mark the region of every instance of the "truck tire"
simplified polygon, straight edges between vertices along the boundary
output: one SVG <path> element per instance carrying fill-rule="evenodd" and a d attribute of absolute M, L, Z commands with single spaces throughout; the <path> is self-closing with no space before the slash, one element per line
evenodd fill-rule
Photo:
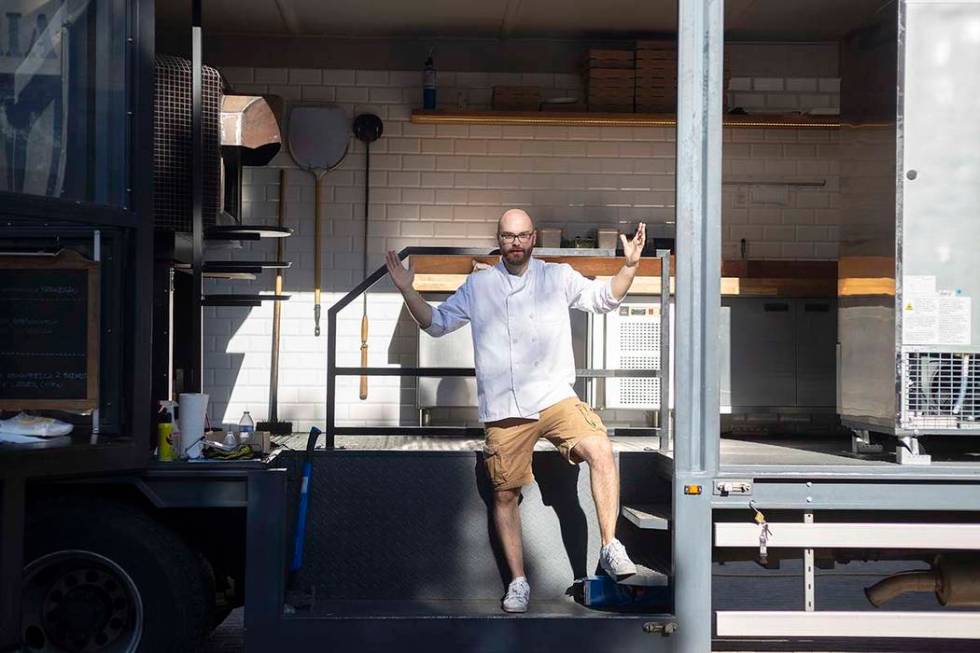
<path fill-rule="evenodd" d="M 230 614 L 234 609 L 224 601 L 220 601 L 215 600 L 211 610 L 208 626 L 208 633 L 213 632 Z M 201 570 L 212 596 L 217 597 L 218 591 L 218 585 L 214 569 L 209 560 L 204 555 L 199 555 L 198 559 Z"/>
<path fill-rule="evenodd" d="M 22 599 L 24 651 L 37 653 L 180 653 L 198 650 L 207 635 L 214 593 L 201 572 L 200 558 L 176 533 L 135 508 L 98 497 L 77 496 L 46 499 L 29 506 L 25 548 L 25 569 Z"/>

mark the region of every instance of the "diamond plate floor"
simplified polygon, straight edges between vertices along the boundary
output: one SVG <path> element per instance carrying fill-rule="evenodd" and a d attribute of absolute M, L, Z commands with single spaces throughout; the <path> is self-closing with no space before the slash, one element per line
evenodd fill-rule
<path fill-rule="evenodd" d="M 804 649 L 785 649 L 785 643 L 748 642 L 740 643 L 718 641 L 714 648 L 716 653 L 736 651 L 743 653 L 804 653 L 848 653 L 858 651 L 872 652 L 921 653 L 943 650 L 949 653 L 976 651 L 976 642 L 955 643 L 951 642 L 921 642 L 917 643 L 894 641 L 877 645 L 873 648 L 855 648 L 855 643 L 840 642 Z M 237 609 L 212 633 L 201 653 L 244 653 L 244 644 L 243 609 Z"/>

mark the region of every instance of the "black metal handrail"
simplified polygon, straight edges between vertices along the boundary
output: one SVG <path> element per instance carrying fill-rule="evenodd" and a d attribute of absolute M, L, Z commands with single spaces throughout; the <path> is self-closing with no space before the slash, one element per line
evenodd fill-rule
<path fill-rule="evenodd" d="M 441 367 L 337 367 L 334 372 L 338 376 L 392 376 L 415 377 L 470 377 L 475 376 L 475 368 Z M 659 370 L 634 369 L 590 369 L 582 368 L 576 370 L 576 377 L 581 378 L 656 378 L 660 376 Z"/>
<path fill-rule="evenodd" d="M 476 375 L 474 368 L 442 367 L 338 367 L 336 363 L 337 317 L 340 311 L 353 302 L 387 275 L 387 267 L 382 265 L 363 280 L 327 310 L 327 368 L 326 391 L 326 421 L 323 434 L 326 448 L 333 448 L 335 435 L 349 435 L 404 436 L 421 435 L 435 437 L 482 437 L 483 429 L 479 427 L 438 427 L 416 426 L 378 427 L 336 427 L 336 376 L 458 377 L 468 377 Z M 398 254 L 399 262 L 410 256 L 427 255 L 440 255 L 482 257 L 492 255 L 495 250 L 471 248 L 423 247 L 413 246 L 402 249 Z M 656 378 L 661 375 L 658 369 L 576 369 L 576 376 L 580 378 Z M 647 427 L 622 427 L 609 430 L 616 435 L 645 436 L 656 434 L 659 429 Z"/>

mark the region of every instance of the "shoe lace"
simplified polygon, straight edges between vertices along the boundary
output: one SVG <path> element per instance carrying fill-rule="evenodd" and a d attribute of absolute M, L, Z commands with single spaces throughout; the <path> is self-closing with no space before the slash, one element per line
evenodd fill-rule
<path fill-rule="evenodd" d="M 629 560 L 624 547 L 618 542 L 613 542 L 607 546 L 606 551 L 607 558 L 614 564 L 626 563 Z"/>
<path fill-rule="evenodd" d="M 511 583 L 508 587 L 507 598 L 526 599 L 529 595 L 530 588 L 528 583 L 524 582 L 525 583 Z"/>

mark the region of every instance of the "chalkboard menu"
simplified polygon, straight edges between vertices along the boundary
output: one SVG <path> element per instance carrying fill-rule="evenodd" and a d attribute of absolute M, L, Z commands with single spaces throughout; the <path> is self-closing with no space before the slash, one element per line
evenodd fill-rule
<path fill-rule="evenodd" d="M 0 256 L 0 409 L 46 408 L 83 411 L 98 407 L 99 265 L 69 250 L 56 255 L 24 256 Z"/>

